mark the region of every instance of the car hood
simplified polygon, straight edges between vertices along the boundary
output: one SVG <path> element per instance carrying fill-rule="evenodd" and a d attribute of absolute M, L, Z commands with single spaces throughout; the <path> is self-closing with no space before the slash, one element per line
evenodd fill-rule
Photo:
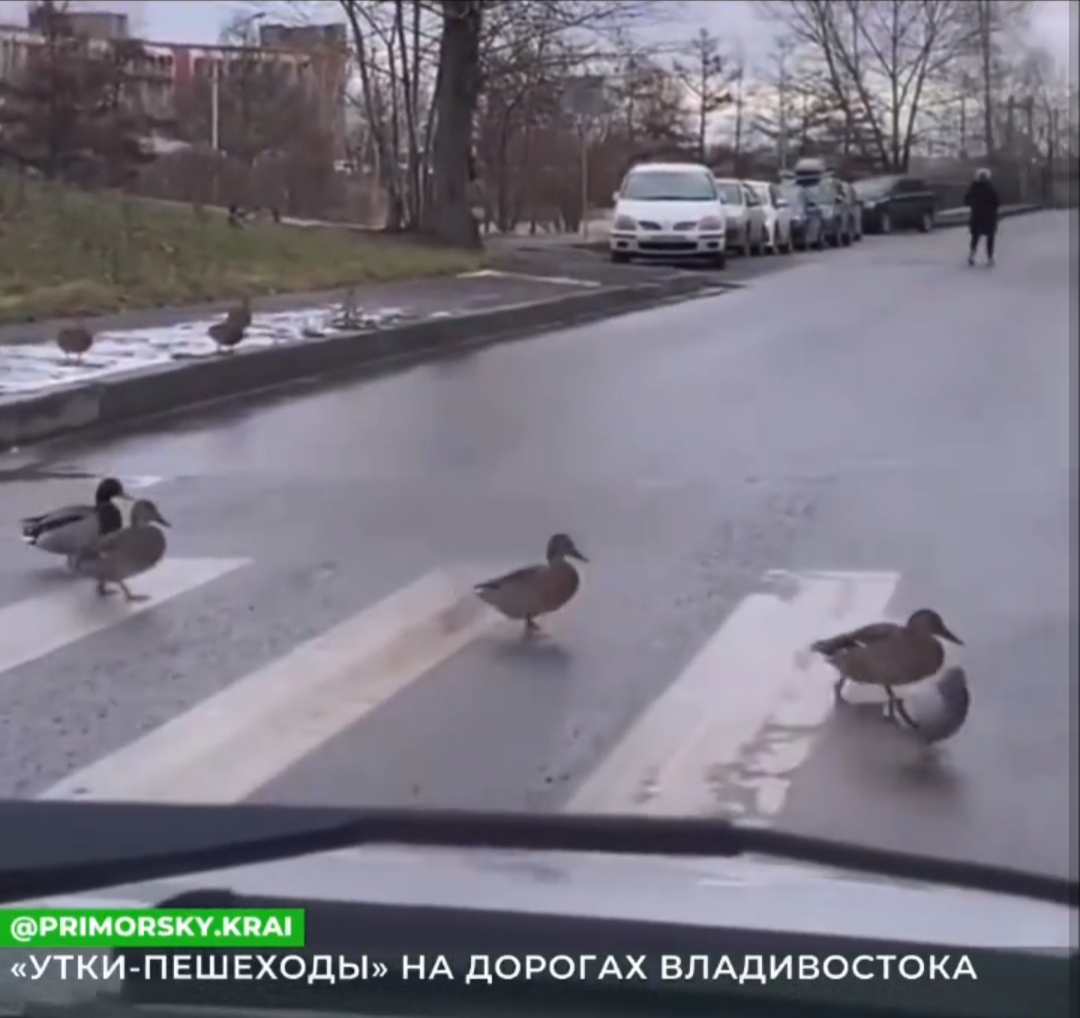
<path fill-rule="evenodd" d="M 718 214 L 719 203 L 707 201 L 645 201 L 622 199 L 616 204 L 615 218 L 621 215 L 629 216 L 635 219 L 657 222 L 662 224 L 692 221 L 696 222 L 706 216 Z"/>
<path fill-rule="evenodd" d="M 187 891 L 212 888 L 249 896 L 269 896 L 388 905 L 421 906 L 594 917 L 907 941 L 912 943 L 1017 950 L 1067 949 L 1077 938 L 1076 909 L 1016 897 L 848 874 L 828 868 L 746 857 L 714 860 L 553 852 L 388 847 L 357 848 L 203 873 L 184 878 L 128 885 L 87 894 L 9 903 L 4 907 L 146 908 Z"/>

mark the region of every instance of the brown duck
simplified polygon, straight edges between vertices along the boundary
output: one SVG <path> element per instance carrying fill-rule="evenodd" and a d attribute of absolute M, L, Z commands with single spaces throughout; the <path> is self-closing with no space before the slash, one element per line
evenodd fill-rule
<path fill-rule="evenodd" d="M 56 339 L 57 345 L 64 354 L 66 362 L 73 357 L 81 363 L 84 354 L 91 349 L 94 339 L 93 334 L 84 325 L 75 325 L 61 328 L 58 333 Z"/>
<path fill-rule="evenodd" d="M 578 572 L 567 559 L 574 558 L 582 562 L 588 561 L 568 535 L 560 533 L 551 537 L 547 546 L 546 563 L 525 567 L 479 584 L 474 589 L 480 598 L 509 619 L 525 621 L 524 638 L 539 632 L 536 618 L 556 611 L 568 603 L 578 590 L 580 583 Z"/>
<path fill-rule="evenodd" d="M 855 630 L 817 641 L 811 649 L 824 656 L 841 675 L 835 685 L 836 700 L 843 702 L 841 691 L 846 681 L 883 686 L 888 697 L 887 715 L 894 718 L 898 702 L 893 687 L 908 685 L 935 675 L 943 665 L 946 656 L 938 638 L 963 646 L 962 641 L 950 631 L 936 611 L 924 608 L 915 611 L 904 625 L 888 622 L 873 623 Z"/>
<path fill-rule="evenodd" d="M 152 500 L 140 499 L 133 504 L 128 526 L 106 535 L 90 547 L 80 551 L 75 560 L 75 569 L 79 574 L 96 579 L 98 595 L 109 595 L 111 585 L 119 588 L 128 602 L 144 601 L 149 596 L 133 593 L 127 585 L 126 580 L 146 572 L 160 563 L 166 553 L 167 543 L 164 533 L 158 527 L 170 527 Z"/>
<path fill-rule="evenodd" d="M 252 319 L 249 298 L 244 297 L 240 304 L 229 310 L 224 321 L 212 324 L 207 332 L 217 345 L 219 352 L 231 351 L 241 342 Z"/>

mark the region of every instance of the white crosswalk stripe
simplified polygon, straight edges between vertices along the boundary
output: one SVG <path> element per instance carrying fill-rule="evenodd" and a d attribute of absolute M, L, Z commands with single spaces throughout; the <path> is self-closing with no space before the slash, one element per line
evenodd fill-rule
<path fill-rule="evenodd" d="M 665 815 L 737 815 L 752 822 L 771 823 L 782 808 L 791 781 L 808 756 L 832 706 L 832 672 L 806 649 L 812 639 L 884 617 L 901 578 L 898 573 L 766 573 L 760 590 L 742 600 L 657 700 L 645 709 L 608 755 L 589 773 L 565 807 L 568 811 Z M 435 570 L 296 647 L 112 753 L 61 779 L 42 798 L 218 803 L 243 801 L 414 683 L 435 673 L 438 665 L 505 622 L 475 599 L 468 580 L 487 571 L 475 565 Z M 249 559 L 175 558 L 139 580 L 150 600 L 132 604 L 89 596 L 86 584 L 78 581 L 0 609 L 0 675 L 158 607 L 249 564 Z"/>
<path fill-rule="evenodd" d="M 763 822 L 779 813 L 794 771 L 807 758 L 815 732 L 831 710 L 834 675 L 826 664 L 806 651 L 812 640 L 881 618 L 899 581 L 896 573 L 769 574 L 774 590 L 746 597 L 680 675 L 582 785 L 567 806 L 570 812 L 627 813 L 674 816 L 742 813 Z"/>
<path fill-rule="evenodd" d="M 65 779 L 47 791 L 42 797 L 200 803 L 228 803 L 242 800 L 437 665 L 493 624 L 494 618 L 453 573 L 437 571 L 331 629 L 229 687 L 114 754 Z"/>
<path fill-rule="evenodd" d="M 0 674 L 124 621 L 248 564 L 247 559 L 167 558 L 156 569 L 142 577 L 135 584 L 138 593 L 148 595 L 148 600 L 125 603 L 122 597 L 87 597 L 88 581 L 74 580 L 56 590 L 0 609 Z"/>

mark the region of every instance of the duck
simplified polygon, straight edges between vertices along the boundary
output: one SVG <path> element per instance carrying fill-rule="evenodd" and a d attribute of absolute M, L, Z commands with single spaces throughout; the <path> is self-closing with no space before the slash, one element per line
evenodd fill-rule
<path fill-rule="evenodd" d="M 60 329 L 56 338 L 57 345 L 64 354 L 65 361 L 70 361 L 74 357 L 80 364 L 85 353 L 89 351 L 93 344 L 94 337 L 90 330 L 81 324 L 64 327 Z"/>
<path fill-rule="evenodd" d="M 112 477 L 107 477 L 98 484 L 93 505 L 68 506 L 40 515 L 21 520 L 22 536 L 26 543 L 47 552 L 66 556 L 70 567 L 76 555 L 102 537 L 120 530 L 123 526 L 123 518 L 119 508 L 114 503 L 115 499 L 131 501 L 120 481 Z"/>
<path fill-rule="evenodd" d="M 968 717 L 971 701 L 970 689 L 965 669 L 953 665 L 928 687 L 914 691 L 910 696 L 898 700 L 896 706 L 896 721 L 904 728 L 912 733 L 924 746 L 933 746 L 950 738 L 958 732 Z"/>
<path fill-rule="evenodd" d="M 523 620 L 525 624 L 523 637 L 527 638 L 541 631 L 535 618 L 555 612 L 567 604 L 580 588 L 580 578 L 578 572 L 570 562 L 571 558 L 584 562 L 589 561 L 567 534 L 558 532 L 549 539 L 546 552 L 546 563 L 527 566 L 477 584 L 474 589 L 479 598 L 508 618 L 516 621 Z"/>
<path fill-rule="evenodd" d="M 242 341 L 251 322 L 252 318 L 249 298 L 245 296 L 240 303 L 229 310 L 224 320 L 209 326 L 208 333 L 217 345 L 219 352 L 231 351 Z"/>
<path fill-rule="evenodd" d="M 939 638 L 961 646 L 963 642 L 946 626 L 939 612 L 928 608 L 920 608 L 911 614 L 906 623 L 876 622 L 854 630 L 816 641 L 810 648 L 824 657 L 840 673 L 834 689 L 837 702 L 844 702 L 842 690 L 847 681 L 884 686 L 888 699 L 886 716 L 894 719 L 898 701 L 893 691 L 894 687 L 912 684 L 935 675 L 944 664 L 945 654 Z"/>
<path fill-rule="evenodd" d="M 133 503 L 128 526 L 102 537 L 93 545 L 80 552 L 76 559 L 76 570 L 80 575 L 98 580 L 97 593 L 102 596 L 111 595 L 110 585 L 118 587 L 128 602 L 145 601 L 149 595 L 132 593 L 125 581 L 151 569 L 163 559 L 167 546 L 165 534 L 158 527 L 171 527 L 151 500 L 141 499 Z"/>

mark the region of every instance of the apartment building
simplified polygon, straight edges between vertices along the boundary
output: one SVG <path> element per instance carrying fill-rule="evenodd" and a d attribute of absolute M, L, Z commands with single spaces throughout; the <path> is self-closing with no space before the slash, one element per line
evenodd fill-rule
<path fill-rule="evenodd" d="M 287 80 L 307 90 L 322 126 L 334 141 L 335 158 L 343 158 L 346 149 L 345 90 L 349 69 L 347 34 L 343 24 L 289 26 L 270 24 L 260 26 L 259 46 L 205 46 L 140 40 L 144 59 L 134 68 L 133 87 L 138 89 L 138 101 L 151 115 L 170 120 L 185 108 L 184 95 L 200 78 L 211 81 L 216 74 L 220 83 L 241 69 L 249 70 L 253 61 L 263 63 L 287 74 Z M 29 5 L 27 26 L 0 24 L 0 79 L 11 80 L 21 72 L 34 50 L 45 43 L 45 25 L 38 5 Z M 107 46 L 111 41 L 132 38 L 128 13 L 95 9 L 71 11 L 66 15 L 73 30 L 90 48 Z"/>

